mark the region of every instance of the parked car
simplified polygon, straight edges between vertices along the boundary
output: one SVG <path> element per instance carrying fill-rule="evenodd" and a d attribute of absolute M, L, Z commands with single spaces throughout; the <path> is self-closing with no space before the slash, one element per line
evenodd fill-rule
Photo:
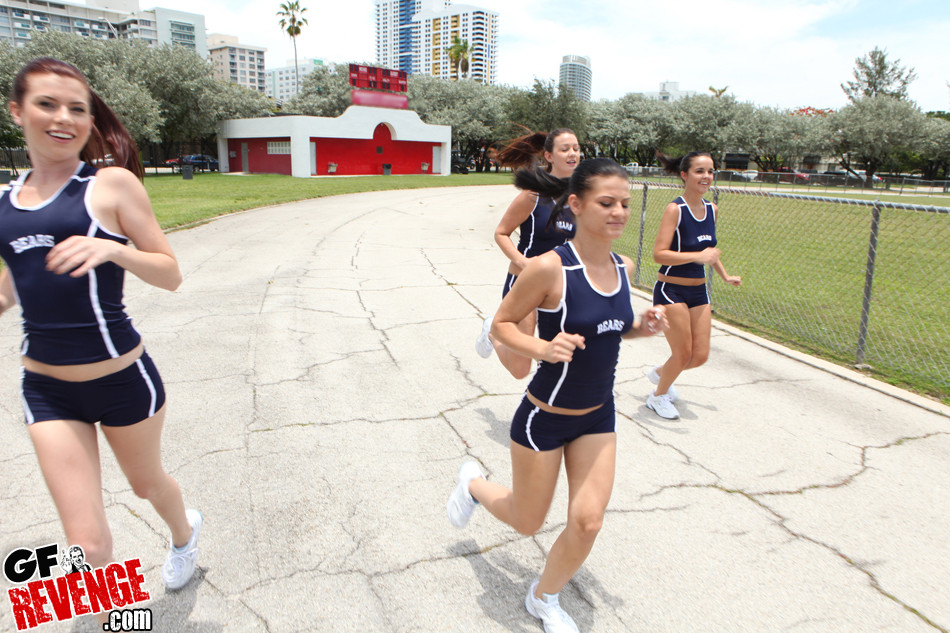
<path fill-rule="evenodd" d="M 175 167 L 179 166 L 180 159 L 178 158 L 172 158 L 164 161 L 164 166 L 166 166 L 175 168 Z"/>
<path fill-rule="evenodd" d="M 470 169 L 473 168 L 465 158 L 458 154 L 453 153 L 451 160 L 451 173 L 468 174 Z"/>
<path fill-rule="evenodd" d="M 854 170 L 854 175 L 858 176 L 862 182 L 867 182 L 866 170 Z M 872 183 L 882 183 L 884 179 L 875 174 L 872 177 Z"/>
<path fill-rule="evenodd" d="M 183 156 L 180 161 L 180 165 L 191 165 L 195 169 L 202 171 L 206 170 L 217 171 L 219 164 L 217 159 L 209 155 L 197 154 Z"/>
<path fill-rule="evenodd" d="M 639 164 L 636 162 L 630 162 L 623 166 L 624 168 L 629 175 L 639 175 L 641 170 Z"/>
<path fill-rule="evenodd" d="M 778 169 L 779 177 L 779 182 L 800 183 L 798 184 L 808 183 L 810 179 L 809 174 L 797 170 L 786 167 L 782 167 Z"/>

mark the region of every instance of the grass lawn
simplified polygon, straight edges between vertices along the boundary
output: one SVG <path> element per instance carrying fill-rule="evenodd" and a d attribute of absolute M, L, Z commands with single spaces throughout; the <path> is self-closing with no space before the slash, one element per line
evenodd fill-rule
<path fill-rule="evenodd" d="M 417 175 L 330 177 L 305 179 L 282 175 L 229 175 L 213 172 L 195 174 L 193 180 L 185 180 L 179 175 L 149 175 L 144 180 L 156 215 L 162 227 L 168 229 L 194 224 L 227 213 L 301 200 L 343 194 L 385 190 L 456 186 L 510 184 L 513 178 L 509 172 L 456 174 L 445 176 Z"/>
<path fill-rule="evenodd" d="M 712 288 L 715 316 L 794 347 L 850 366 L 856 364 L 866 276 L 872 216 L 871 207 L 720 192 L 717 235 L 727 270 L 744 278 L 741 289 L 728 288 L 715 274 Z M 950 402 L 950 266 L 946 266 L 945 245 L 950 243 L 950 215 L 884 208 L 880 219 L 864 360 L 875 377 Z M 652 250 L 662 211 L 678 190 L 652 188 L 648 194 L 640 278 L 641 288 L 651 288 L 657 268 L 652 259 Z M 635 213 L 618 248 L 637 260 L 643 192 L 635 188 L 631 205 Z"/>

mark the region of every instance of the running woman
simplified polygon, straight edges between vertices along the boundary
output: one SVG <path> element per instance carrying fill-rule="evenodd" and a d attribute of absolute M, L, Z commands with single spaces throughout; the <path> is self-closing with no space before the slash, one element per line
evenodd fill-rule
<path fill-rule="evenodd" d="M 566 526 L 552 547 L 540 577 L 532 582 L 525 598 L 526 611 L 543 622 L 546 633 L 577 632 L 576 624 L 559 604 L 559 593 L 587 558 L 602 524 L 614 481 L 616 449 L 614 395 L 614 374 L 622 338 L 649 336 L 666 328 L 663 306 L 650 307 L 639 320 L 634 317 L 629 280 L 631 260 L 611 252 L 612 243 L 622 235 L 629 216 L 630 188 L 625 170 L 612 160 L 598 158 L 583 161 L 573 173 L 565 194 L 565 182 L 543 172 L 519 170 L 516 175 L 517 186 L 559 200 L 553 212 L 559 216 L 566 201 L 577 230 L 574 239 L 530 260 L 514 286 L 501 303 L 491 331 L 496 340 L 515 352 L 539 361 L 539 366 L 511 423 L 512 489 L 486 480 L 475 461 L 464 462 L 459 471 L 457 484 L 446 505 L 451 524 L 464 528 L 478 504 L 522 534 L 531 535 L 542 527 L 551 504 L 563 459 L 570 491 Z M 538 337 L 520 328 L 525 317 L 538 311 Z"/>
<path fill-rule="evenodd" d="M 161 465 L 160 439 L 166 410 L 163 383 L 122 303 L 123 276 L 126 269 L 151 285 L 172 291 L 178 287 L 182 278 L 175 256 L 153 213 L 142 181 L 143 172 L 134 141 L 113 113 L 92 90 L 78 68 L 54 58 L 36 58 L 21 69 L 15 79 L 9 106 L 14 122 L 22 128 L 32 167 L 0 194 L 0 255 L 7 266 L 0 276 L 0 313 L 19 300 L 23 316 L 22 397 L 28 431 L 69 543 L 82 547 L 87 562 L 98 568 L 113 561 L 113 542 L 104 507 L 96 425 L 97 421 L 135 494 L 149 501 L 171 530 L 170 548 L 161 573 L 168 590 L 182 588 L 194 574 L 202 515 L 184 506 L 179 486 Z M 117 166 L 97 168 L 109 152 Z"/>
<path fill-rule="evenodd" d="M 575 234 L 572 218 L 562 216 L 555 222 L 550 221 L 555 201 L 549 197 L 527 190 L 522 190 L 506 210 L 495 231 L 494 238 L 499 247 L 510 261 L 509 268 L 502 293 L 502 299 L 509 292 L 515 281 L 530 259 L 546 252 L 570 239 Z M 546 165 L 543 169 L 556 178 L 563 179 L 570 178 L 580 159 L 580 149 L 575 133 L 568 128 L 558 128 L 549 133 L 534 133 L 513 140 L 496 156 L 502 165 L 516 168 L 534 166 L 539 157 L 543 157 Z M 517 379 L 525 378 L 531 371 L 531 359 L 516 353 L 493 340 L 490 334 L 492 316 L 483 320 L 482 330 L 476 341 L 476 350 L 483 358 L 488 358 L 494 349 L 505 368 Z M 534 334 L 537 318 L 532 312 L 518 325 L 525 334 Z M 516 246 L 511 235 L 519 229 L 519 240 Z"/>
<path fill-rule="evenodd" d="M 682 371 L 700 366 L 707 360 L 710 348 L 711 312 L 709 295 L 704 265 L 710 265 L 728 285 L 740 286 L 742 277 L 728 275 L 721 261 L 721 251 L 717 246 L 715 227 L 718 211 L 717 206 L 703 198 L 714 180 L 714 162 L 709 153 L 691 152 L 677 159 L 658 153 L 658 158 L 668 173 L 679 174 L 684 183 L 684 192 L 666 207 L 655 242 L 653 257 L 660 267 L 653 294 L 654 305 L 665 306 L 670 328 L 665 337 L 671 349 L 671 356 L 663 365 L 651 368 L 647 375 L 656 388 L 647 398 L 646 406 L 663 418 L 676 419 L 680 414 L 673 403 L 679 397 L 672 385 Z"/>

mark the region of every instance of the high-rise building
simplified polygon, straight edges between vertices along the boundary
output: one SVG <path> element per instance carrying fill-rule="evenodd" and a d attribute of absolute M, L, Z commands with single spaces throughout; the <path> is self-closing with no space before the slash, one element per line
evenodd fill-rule
<path fill-rule="evenodd" d="M 318 59 L 305 58 L 299 60 L 296 69 L 291 59 L 286 66 L 268 69 L 265 73 L 266 80 L 265 87 L 265 94 L 281 102 L 285 101 L 298 93 L 297 80 L 298 72 L 301 81 L 317 67 L 325 64 L 324 60 Z"/>
<path fill-rule="evenodd" d="M 651 92 L 641 93 L 645 96 L 652 99 L 668 102 L 673 102 L 685 97 L 697 95 L 695 91 L 680 91 L 678 82 L 665 81 L 660 83 L 660 90 L 657 92 Z"/>
<path fill-rule="evenodd" d="M 413 16 L 421 11 L 442 8 L 450 4 L 450 0 L 375 0 L 376 36 L 376 62 L 383 67 L 411 73 L 413 61 Z"/>
<path fill-rule="evenodd" d="M 566 86 L 574 92 L 578 99 L 588 102 L 591 101 L 592 71 L 589 57 L 574 55 L 567 55 L 562 58 L 562 62 L 560 66 L 560 84 Z"/>
<path fill-rule="evenodd" d="M 25 46 L 37 31 L 55 30 L 97 39 L 142 39 L 150 45 L 165 43 L 182 45 L 193 50 L 202 57 L 207 57 L 204 15 L 157 8 L 145 11 L 139 9 L 138 0 L 88 0 L 84 5 L 48 0 L 0 0 L 0 41 L 15 46 Z"/>
<path fill-rule="evenodd" d="M 468 78 L 486 84 L 494 84 L 497 76 L 498 27 L 499 13 L 469 5 L 447 5 L 439 10 L 418 12 L 413 18 L 413 63 L 411 72 L 445 78 Z M 461 42 L 468 44 L 468 72 L 461 72 L 451 63 L 449 51 L 456 37 Z"/>
<path fill-rule="evenodd" d="M 232 82 L 260 92 L 264 93 L 266 88 L 265 73 L 265 48 L 238 43 L 238 37 L 222 34 L 209 34 L 207 44 L 210 59 L 214 67 L 214 75 L 216 79 Z"/>

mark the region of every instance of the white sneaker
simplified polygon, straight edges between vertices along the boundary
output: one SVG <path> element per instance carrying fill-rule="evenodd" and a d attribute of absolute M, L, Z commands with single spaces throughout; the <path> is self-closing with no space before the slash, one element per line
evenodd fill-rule
<path fill-rule="evenodd" d="M 185 586 L 193 576 L 195 570 L 198 550 L 197 545 L 199 535 L 203 522 L 203 517 L 200 512 L 194 509 L 186 509 L 186 517 L 192 529 L 192 534 L 187 544 L 179 550 L 170 541 L 168 557 L 162 568 L 162 577 L 167 589 L 176 590 Z"/>
<path fill-rule="evenodd" d="M 647 377 L 653 385 L 658 385 L 660 377 L 658 372 L 659 366 L 655 366 L 647 372 Z M 674 387 L 671 384 L 667 391 L 671 401 L 674 402 L 679 399 L 678 393 Z"/>
<path fill-rule="evenodd" d="M 654 411 L 660 416 L 667 419 L 675 419 L 679 418 L 679 413 L 673 404 L 669 393 L 657 396 L 654 392 L 647 397 L 646 406 Z"/>
<path fill-rule="evenodd" d="M 481 332 L 477 339 L 476 338 L 475 348 L 477 352 L 482 358 L 486 358 L 490 357 L 494 349 L 494 346 L 489 336 L 493 317 L 486 317 L 483 323 Z"/>
<path fill-rule="evenodd" d="M 447 515 L 452 525 L 458 528 L 462 528 L 466 526 L 478 502 L 472 496 L 469 491 L 469 485 L 472 479 L 484 477 L 475 461 L 467 461 L 459 468 L 457 485 L 451 494 L 446 505 Z"/>
<path fill-rule="evenodd" d="M 542 599 L 535 598 L 535 592 L 540 579 L 536 579 L 532 584 L 525 599 L 525 606 L 530 615 L 541 620 L 546 633 L 578 633 L 578 629 L 572 618 L 559 606 L 559 595 L 542 594 Z"/>

